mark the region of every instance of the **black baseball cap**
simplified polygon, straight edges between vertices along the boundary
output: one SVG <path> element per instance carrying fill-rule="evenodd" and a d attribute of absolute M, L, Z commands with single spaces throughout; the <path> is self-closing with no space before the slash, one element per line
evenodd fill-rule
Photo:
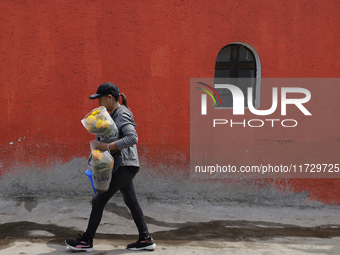
<path fill-rule="evenodd" d="M 90 96 L 89 99 L 93 100 L 105 95 L 109 95 L 109 94 L 115 97 L 115 98 L 119 98 L 119 88 L 115 85 L 110 82 L 108 82 L 100 85 L 97 90 L 96 93 Z"/>

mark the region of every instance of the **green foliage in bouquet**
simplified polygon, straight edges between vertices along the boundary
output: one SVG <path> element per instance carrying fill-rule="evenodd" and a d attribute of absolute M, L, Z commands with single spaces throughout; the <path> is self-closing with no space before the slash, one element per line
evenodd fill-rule
<path fill-rule="evenodd" d="M 96 179 L 100 181 L 104 181 L 108 179 L 110 174 L 113 167 L 113 162 L 111 158 L 110 157 L 106 157 L 103 153 L 98 150 L 93 150 L 92 153 L 92 159 L 93 173 Z"/>

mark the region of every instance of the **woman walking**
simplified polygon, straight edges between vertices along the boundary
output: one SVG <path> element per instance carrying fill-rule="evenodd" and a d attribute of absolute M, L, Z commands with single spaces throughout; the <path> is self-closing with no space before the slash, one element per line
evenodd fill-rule
<path fill-rule="evenodd" d="M 133 179 L 139 170 L 139 163 L 137 149 L 136 145 L 138 138 L 135 128 L 136 124 L 132 113 L 127 106 L 127 99 L 125 95 L 119 93 L 119 87 L 109 82 L 101 84 L 98 88 L 97 92 L 89 97 L 91 100 L 98 99 L 99 105 L 105 107 L 116 124 L 119 132 L 119 138 L 116 142 L 106 143 L 100 142 L 95 148 L 102 151 L 109 150 L 114 159 L 114 164 L 110 186 L 108 191 L 104 193 L 97 193 L 92 200 L 92 210 L 86 231 L 76 239 L 68 239 L 65 241 L 67 246 L 74 250 L 85 251 L 93 251 L 93 239 L 102 218 L 103 211 L 106 204 L 113 195 L 119 190 L 123 196 L 125 204 L 128 206 L 139 233 L 139 238 L 136 243 L 128 244 L 126 248 L 130 250 L 153 250 L 156 246 L 152 238 L 149 234 L 147 225 L 142 211 L 137 200 L 133 183 Z M 119 99 L 122 96 L 122 106 Z"/>

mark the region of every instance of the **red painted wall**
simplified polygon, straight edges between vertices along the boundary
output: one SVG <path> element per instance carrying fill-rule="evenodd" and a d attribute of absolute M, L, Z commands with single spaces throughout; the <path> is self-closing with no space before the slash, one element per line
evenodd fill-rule
<path fill-rule="evenodd" d="M 80 119 L 97 105 L 87 98 L 103 82 L 110 81 L 118 85 L 127 96 L 138 125 L 140 154 L 146 154 L 151 162 L 180 165 L 185 173 L 189 164 L 189 89 L 190 77 L 213 77 L 216 57 L 221 48 L 232 42 L 239 41 L 252 45 L 261 57 L 262 77 L 338 77 L 340 32 L 339 2 L 330 0 L 324 1 L 296 0 L 280 1 L 218 1 L 214 0 L 190 1 L 132 1 L 128 2 L 75 0 L 71 1 L 30 1 L 8 0 L 0 2 L 0 106 L 2 119 L 0 127 L 1 139 L 1 171 L 10 169 L 11 164 L 26 164 L 32 162 L 41 166 L 56 162 L 66 162 L 74 158 L 87 156 L 89 148 L 88 141 L 94 138 L 81 126 Z M 336 197 L 340 188 L 339 179 L 323 180 L 310 180 L 306 181 L 293 179 L 290 186 L 292 190 L 310 192 L 314 199 L 330 203 L 340 203 L 340 198 Z M 337 140 L 338 134 L 330 134 Z"/>

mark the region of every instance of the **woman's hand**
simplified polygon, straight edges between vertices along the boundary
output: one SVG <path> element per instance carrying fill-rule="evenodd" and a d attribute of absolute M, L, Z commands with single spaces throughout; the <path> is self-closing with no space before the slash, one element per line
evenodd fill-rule
<path fill-rule="evenodd" d="M 97 149 L 101 151 L 107 151 L 108 149 L 108 144 L 106 143 L 100 142 L 102 143 L 98 143 L 96 146 L 96 150 Z"/>
<path fill-rule="evenodd" d="M 97 149 L 101 151 L 107 151 L 108 149 L 108 143 L 106 143 L 100 142 L 102 143 L 98 143 L 96 146 L 96 150 Z M 118 148 L 115 142 L 111 142 L 109 145 L 109 150 L 114 151 L 114 150 L 118 150 Z"/>

